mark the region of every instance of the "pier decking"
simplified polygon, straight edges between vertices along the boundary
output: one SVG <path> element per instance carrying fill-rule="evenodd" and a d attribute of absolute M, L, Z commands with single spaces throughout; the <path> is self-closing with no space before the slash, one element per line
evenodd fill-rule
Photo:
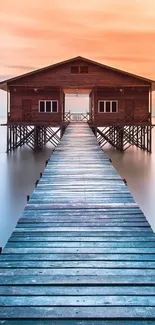
<path fill-rule="evenodd" d="M 69 125 L 61 141 L 55 150 L 19 221 L 0 257 L 0 324 L 29 325 L 35 324 L 40 325 L 129 325 L 142 325 L 155 324 L 155 236 L 142 212 L 138 207 L 125 184 L 99 146 L 89 126 L 85 123 L 74 124 Z"/>

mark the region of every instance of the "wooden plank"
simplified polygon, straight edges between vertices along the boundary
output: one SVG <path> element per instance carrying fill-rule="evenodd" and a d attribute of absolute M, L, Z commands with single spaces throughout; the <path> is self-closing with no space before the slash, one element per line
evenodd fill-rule
<path fill-rule="evenodd" d="M 154 245 L 155 241 L 155 236 L 144 236 L 146 237 L 137 236 L 133 237 L 132 235 L 130 236 L 124 236 L 124 234 L 121 236 L 100 236 L 96 237 L 92 235 L 92 236 L 87 237 L 83 236 L 72 236 L 71 237 L 69 233 L 68 236 L 49 236 L 51 237 L 45 236 L 40 237 L 36 236 L 25 236 L 11 236 L 8 242 L 9 243 L 16 242 L 25 243 L 29 244 L 29 242 L 36 242 L 36 244 L 38 244 L 44 242 L 50 243 L 53 242 L 71 242 L 69 243 L 76 242 L 78 245 L 82 242 L 86 243 L 93 242 L 97 243 L 98 242 L 109 242 L 111 243 L 116 242 L 120 242 L 133 244 L 133 242 L 144 243 L 144 248 L 146 244 L 150 244 Z"/>
<path fill-rule="evenodd" d="M 155 248 L 155 241 L 153 242 L 143 242 L 145 241 L 139 242 L 124 242 L 126 241 L 120 242 L 91 242 L 87 241 L 89 242 L 67 241 L 68 242 L 63 241 L 59 242 L 60 241 L 50 242 L 31 242 L 11 242 L 9 241 L 6 246 L 6 248 L 12 247 L 23 248 L 30 248 L 34 247 L 39 248 L 57 248 L 61 247 L 66 248 L 72 247 L 73 248 L 81 248 L 79 247 L 85 248 L 89 248 L 93 247 L 97 248 L 109 248 L 109 247 L 113 248 L 117 247 L 118 248 L 134 248 L 134 247 L 138 248 L 142 247 L 143 248 Z"/>
<path fill-rule="evenodd" d="M 33 275 L 35 276 L 29 275 L 28 276 L 16 275 L 14 274 L 13 276 L 5 275 L 2 277 L 1 275 L 0 281 L 0 285 L 57 285 L 55 284 L 64 285 L 84 285 L 82 284 L 89 285 L 97 284 L 100 285 L 111 285 L 115 284 L 120 285 L 124 284 L 129 285 L 155 285 L 155 277 L 154 275 L 150 276 L 144 275 L 125 275 L 121 276 L 117 275 L 113 276 L 114 275 L 103 275 L 105 276 L 97 275 L 89 275 L 91 276 L 83 275 L 76 276 L 68 275 L 56 275 L 52 276 L 44 275 Z M 147 270 L 146 273 L 147 275 Z"/>
<path fill-rule="evenodd" d="M 127 268 L 96 268 L 94 267 L 93 269 L 88 267 L 86 268 L 71 267 L 65 268 L 64 267 L 60 268 L 53 268 L 49 267 L 39 269 L 35 267 L 28 268 L 22 267 L 24 268 L 15 268 L 17 267 L 8 268 L 6 265 L 6 268 L 0 268 L 0 276 L 16 276 L 16 275 L 29 277 L 27 276 L 38 276 L 42 275 L 47 276 L 56 276 L 58 275 L 66 277 L 67 276 L 81 276 L 79 277 L 87 276 L 89 281 L 89 277 L 99 276 L 99 278 L 103 276 L 112 276 L 117 279 L 117 276 L 121 275 L 125 277 L 128 276 L 135 276 L 135 280 L 137 276 L 146 276 L 150 277 L 155 276 L 155 269 L 150 269 L 146 267 L 145 269 L 141 268 L 135 269 L 136 268 L 131 269 Z"/>
<path fill-rule="evenodd" d="M 53 194 L 54 193 L 48 192 L 44 193 L 36 192 L 31 196 L 31 200 L 36 200 L 37 203 L 42 197 L 44 202 L 45 198 L 48 200 L 50 199 L 51 195 L 52 194 L 52 198 L 56 198 L 57 200 L 58 196 L 57 193 Z M 116 191 L 116 193 L 111 193 L 110 198 L 110 199 L 117 200 L 121 198 L 124 200 L 127 198 L 129 203 L 132 198 L 132 202 L 133 200 L 133 199 L 131 195 L 127 193 L 118 193 L 118 195 Z M 77 198 L 77 193 L 66 193 L 62 192 L 61 194 L 59 191 L 59 199 L 63 199 L 65 197 L 69 197 L 67 198 L 73 199 Z M 78 196 L 79 198 L 83 198 L 84 194 L 87 199 L 95 197 L 96 199 L 96 194 L 94 195 L 91 193 L 82 191 L 81 194 L 79 191 Z M 109 199 L 109 193 L 105 194 L 103 193 L 98 193 L 98 200 L 100 199 L 103 203 L 102 198 L 105 200 L 105 199 Z"/>
<path fill-rule="evenodd" d="M 77 248 L 71 248 L 73 247 L 66 248 L 60 247 L 62 248 L 56 248 L 52 247 L 44 248 L 32 247 L 28 248 L 22 247 L 24 248 L 18 247 L 5 247 L 3 250 L 3 254 L 66 254 L 64 253 L 72 254 L 76 253 L 83 254 L 130 254 L 155 254 L 155 248 L 139 248 L 135 247 L 131 248 L 116 248 L 118 247 L 112 248 L 94 248 L 96 247 L 90 248 L 85 248 L 81 247 Z"/>
<path fill-rule="evenodd" d="M 146 227 L 150 228 L 149 224 L 145 221 L 141 222 L 142 221 L 135 222 L 131 222 L 115 221 L 108 221 L 100 222 L 96 221 L 92 222 L 82 222 L 82 223 L 77 221 L 77 222 L 59 222 L 49 222 L 43 221 L 45 222 L 39 222 L 39 219 L 38 222 L 33 223 L 33 222 L 18 223 L 17 226 L 17 228 L 36 228 L 34 229 L 41 227 L 42 229 L 45 227 L 75 227 L 73 226 L 77 227 L 81 225 L 81 226 L 86 227 Z"/>
<path fill-rule="evenodd" d="M 34 319 L 38 318 L 43 319 L 53 319 L 58 318 L 56 319 L 73 318 L 84 318 L 88 319 L 92 318 L 101 319 L 107 319 L 112 318 L 114 314 L 116 319 L 142 319 L 147 317 L 147 319 L 155 320 L 155 307 L 115 307 L 83 307 L 78 307 L 0 307 L 0 317 L 4 319 L 8 318 L 19 319 Z"/>
<path fill-rule="evenodd" d="M 24 286 L 2 285 L 0 288 L 0 292 L 1 296 L 63 296 L 61 295 L 68 296 L 96 296 L 96 297 L 101 295 L 106 297 L 110 296 L 114 296 L 114 295 L 119 297 L 123 295 L 129 296 L 148 296 L 155 297 L 155 286 L 140 285 L 136 286 L 130 285 L 112 285 L 114 286 L 108 285 L 104 286 L 92 285 L 84 285 L 80 286 L 74 285 L 66 286 L 68 285 L 63 285 L 44 286 L 32 285 Z"/>
<path fill-rule="evenodd" d="M 98 217 L 94 218 L 90 216 L 89 219 L 85 216 L 81 216 L 81 219 L 79 216 L 75 217 L 67 217 L 67 221 L 65 217 L 53 216 L 41 216 L 37 218 L 36 217 L 32 215 L 30 218 L 30 216 L 26 218 L 23 217 L 19 219 L 18 224 L 31 223 L 44 223 L 48 222 L 55 223 L 59 222 L 60 223 L 70 223 L 70 222 L 74 223 L 78 223 L 80 222 L 81 224 L 85 223 L 89 223 L 87 224 L 94 222 L 103 224 L 106 222 L 126 222 L 130 223 L 135 222 L 148 223 L 144 217 L 140 217 L 132 216 L 131 218 L 127 217 L 122 217 L 116 216 L 118 217 L 103 216 L 102 218 Z"/>
<path fill-rule="evenodd" d="M 4 261 L 0 261 L 0 268 L 43 268 L 48 268 L 52 269 L 59 268 L 79 268 L 77 269 L 84 268 L 96 268 L 100 270 L 101 269 L 108 269 L 110 273 L 110 269 L 129 269 L 131 268 L 132 270 L 137 269 L 151 269 L 155 270 L 155 262 L 147 261 L 116 261 L 118 260 L 111 261 L 85 260 L 87 261 L 81 260 L 83 261 L 70 260 L 64 261 L 44 261 L 32 260 L 28 261 L 22 260 L 17 261 L 11 260 L 7 261 L 3 260 Z"/>
<path fill-rule="evenodd" d="M 16 233 L 29 233 L 27 232 L 34 233 L 32 232 L 38 233 L 36 232 L 40 233 L 49 232 L 47 233 L 54 232 L 73 232 L 85 232 L 85 233 L 90 231 L 93 233 L 101 232 L 102 230 L 102 236 L 104 232 L 108 232 L 112 234 L 114 234 L 118 232 L 123 234 L 124 233 L 130 233 L 130 235 L 133 234 L 134 231 L 136 231 L 136 234 L 140 233 L 138 234 L 146 233 L 146 235 L 150 235 L 152 234 L 152 230 L 151 228 L 147 226 L 142 228 L 137 226 L 138 227 L 129 227 L 131 226 L 123 227 L 101 227 L 101 226 L 97 228 L 98 227 L 82 227 L 82 224 L 81 226 L 75 227 L 68 227 L 63 226 L 59 227 L 35 227 L 35 229 L 31 228 L 32 227 L 26 228 L 24 227 L 20 228 L 16 227 L 14 231 L 14 235 Z"/>
<path fill-rule="evenodd" d="M 70 202 L 66 203 L 61 202 L 61 205 L 59 202 L 59 204 L 54 202 L 51 204 L 46 204 L 48 203 L 43 204 L 43 203 L 40 204 L 28 203 L 26 207 L 24 208 L 27 210 L 35 210 L 39 209 L 40 210 L 45 209 L 50 210 L 56 208 L 65 209 L 66 207 L 69 208 L 76 209 L 78 206 L 78 208 L 82 208 L 86 207 L 87 209 L 90 208 L 100 208 L 105 207 L 108 209 L 112 207 L 117 207 L 119 208 L 130 207 L 133 205 L 134 208 L 136 205 L 136 203 L 102 203 L 104 204 L 98 203 L 100 204 L 96 203 L 92 204 L 85 201 L 81 201 L 83 202 L 68 203 Z"/>
<path fill-rule="evenodd" d="M 75 296 L 41 296 L 37 296 L 25 296 L 27 297 L 19 296 L 4 296 L 0 297 L 0 307 L 3 307 L 4 305 L 11 306 L 22 306 L 26 307 L 33 306 L 43 306 L 47 307 L 58 306 L 64 306 L 68 307 L 73 306 L 91 306 L 89 307 L 100 306 L 104 307 L 107 306 L 142 306 L 147 307 L 145 306 L 155 307 L 155 296 L 131 296 L 133 295 L 127 296 L 113 296 L 115 295 L 108 296 L 104 296 L 100 295 L 96 296 Z"/>
<path fill-rule="evenodd" d="M 25 210 L 22 215 L 23 216 L 27 217 L 30 216 L 35 216 L 36 214 L 36 217 L 43 216 L 54 216 L 65 217 L 63 216 L 72 217 L 78 217 L 76 216 L 82 217 L 84 216 L 88 218 L 88 214 L 89 212 L 89 217 L 93 217 L 93 219 L 95 218 L 107 216 L 116 217 L 122 217 L 124 216 L 129 218 L 129 219 L 133 216 L 140 216 L 144 218 L 144 214 L 138 209 L 133 209 L 129 208 L 125 209 L 126 208 L 120 209 L 112 209 L 108 208 L 110 209 L 87 209 L 81 210 L 83 209 L 77 210 L 76 209 L 72 210 L 65 209 L 65 210 L 60 209 L 56 210 L 57 209 L 47 210 L 35 210 L 33 211 L 29 210 Z"/>
<path fill-rule="evenodd" d="M 55 254 L 42 254 L 40 253 L 36 254 L 30 253 L 22 254 L 13 253 L 15 254 L 4 254 L 3 251 L 0 257 L 0 261 L 17 261 L 21 260 L 30 261 L 60 261 L 70 261 L 74 260 L 87 261 L 92 260 L 101 261 L 105 261 L 109 260 L 116 261 L 155 261 L 155 254 L 142 253 L 138 254 L 129 254 L 131 253 L 123 254 L 101 254 L 93 253 L 95 254 L 89 253 L 85 253 L 79 254 L 81 253 L 77 253 L 71 254 L 73 253 L 67 254 L 68 253 L 61 254 L 63 253 Z"/>
<path fill-rule="evenodd" d="M 137 229 L 135 232 L 135 228 L 130 231 L 125 231 L 127 230 L 123 228 L 120 230 L 119 228 L 110 230 L 105 229 L 101 231 L 98 229 L 94 229 L 94 227 L 88 230 L 81 228 L 79 232 L 77 229 L 72 228 L 72 230 L 67 228 L 67 230 L 63 228 L 59 229 L 58 227 L 57 232 L 53 227 L 52 230 L 38 229 L 38 231 L 34 231 L 33 229 L 27 229 L 26 234 L 24 230 L 17 231 L 16 227 L 12 234 L 12 236 L 16 237 L 19 236 L 49 236 L 53 237 L 57 236 L 72 237 L 80 236 L 84 237 L 88 237 L 89 236 L 90 238 L 95 236 L 102 237 L 104 236 L 105 238 L 110 236 L 121 237 L 130 237 L 134 236 L 138 238 L 139 237 L 144 236 L 144 238 L 149 238 L 151 237 L 153 233 L 151 229 L 148 230 L 144 229 L 144 228 L 138 231 Z"/>
<path fill-rule="evenodd" d="M 11 325 L 56 325 L 125 325 L 123 324 L 132 325 L 154 325 L 155 322 L 152 320 L 133 320 L 135 321 L 129 320 L 114 320 L 116 321 L 110 320 L 87 320 L 83 319 L 81 322 L 81 320 L 73 319 L 66 319 L 64 320 L 60 319 L 48 320 L 46 319 L 42 320 L 36 319 L 38 320 L 32 319 L 34 320 L 21 320 L 23 319 L 17 320 L 19 319 L 13 320 L 0 319 L 0 324 Z"/>

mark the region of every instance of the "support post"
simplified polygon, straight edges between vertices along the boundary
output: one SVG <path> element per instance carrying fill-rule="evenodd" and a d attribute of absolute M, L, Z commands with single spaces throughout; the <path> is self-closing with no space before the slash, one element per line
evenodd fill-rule
<path fill-rule="evenodd" d="M 62 138 L 64 133 L 65 133 L 66 128 L 63 124 L 63 126 L 61 126 L 60 133 L 60 140 Z"/>
<path fill-rule="evenodd" d="M 91 127 L 91 129 L 93 133 L 95 136 L 96 138 L 97 136 L 97 127 Z"/>
<path fill-rule="evenodd" d="M 117 136 L 116 134 L 117 140 L 116 147 L 121 151 L 123 151 L 123 143 L 124 131 L 124 127 L 117 126 L 116 128 Z"/>
<path fill-rule="evenodd" d="M 44 127 L 44 132 L 43 130 L 44 134 L 44 146 L 46 143 L 46 127 Z"/>
<path fill-rule="evenodd" d="M 9 152 L 10 148 L 10 126 L 7 126 L 7 154 Z"/>

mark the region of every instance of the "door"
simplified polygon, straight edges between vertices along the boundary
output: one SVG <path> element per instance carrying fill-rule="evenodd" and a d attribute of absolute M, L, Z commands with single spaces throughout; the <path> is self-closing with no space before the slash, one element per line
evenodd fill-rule
<path fill-rule="evenodd" d="M 130 122 L 134 121 L 134 100 L 132 99 L 126 99 L 125 102 L 125 120 L 126 122 Z"/>
<path fill-rule="evenodd" d="M 30 99 L 23 99 L 22 102 L 22 121 L 28 122 L 29 120 L 29 123 L 32 119 L 32 100 Z"/>

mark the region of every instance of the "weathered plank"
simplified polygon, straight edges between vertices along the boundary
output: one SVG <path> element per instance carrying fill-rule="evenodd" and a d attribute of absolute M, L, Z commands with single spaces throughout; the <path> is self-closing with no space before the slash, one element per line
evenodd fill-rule
<path fill-rule="evenodd" d="M 13 274 L 13 276 L 11 275 L 1 276 L 0 281 L 0 285 L 57 285 L 55 284 L 64 285 L 90 285 L 111 285 L 115 284 L 120 285 L 124 284 L 131 285 L 151 285 L 155 286 L 155 277 L 154 275 L 150 276 L 144 275 L 128 275 L 128 274 L 121 276 L 123 275 L 114 275 L 116 276 L 110 275 L 112 274 L 102 276 L 100 275 L 74 275 L 76 276 L 68 275 L 56 275 L 52 276 L 44 275 L 43 276 L 39 275 L 33 275 L 35 276 L 30 275 L 26 276 L 18 275 Z M 146 273 L 147 275 L 147 270 Z"/>
<path fill-rule="evenodd" d="M 26 307 L 33 306 L 44 306 L 48 307 L 57 306 L 64 306 L 68 307 L 73 306 L 93 306 L 91 307 L 98 306 L 135 306 L 146 306 L 155 307 L 155 296 L 131 296 L 133 295 L 127 296 L 113 296 L 115 295 L 107 296 L 98 295 L 96 296 L 75 296 L 77 295 L 71 296 L 39 296 L 35 297 L 37 296 L 4 296 L 0 297 L 0 307 L 7 306 L 22 306 Z"/>
<path fill-rule="evenodd" d="M 46 319 L 42 320 L 39 319 L 35 320 L 36 319 L 31 320 L 25 319 L 27 320 L 21 320 L 23 319 L 17 320 L 19 319 L 13 320 L 9 320 L 1 319 L 0 322 L 0 324 L 9 325 L 125 325 L 123 324 L 132 325 L 154 325 L 155 323 L 155 321 L 151 320 L 133 320 L 135 321 L 129 320 L 114 320 L 116 321 L 110 320 L 86 320 L 70 319 L 63 320 L 59 319 L 49 320 Z"/>
<path fill-rule="evenodd" d="M 31 220 L 31 222 L 19 223 L 17 224 L 17 228 L 37 228 L 42 227 L 40 228 L 47 227 L 63 227 L 61 226 L 68 227 L 73 227 L 73 226 L 77 227 L 81 225 L 84 227 L 150 227 L 148 223 L 148 222 L 143 221 L 142 223 L 141 221 L 135 222 L 123 222 L 125 221 L 120 222 L 119 220 L 117 221 L 108 221 L 100 222 L 96 221 L 92 222 L 91 221 L 85 222 L 77 222 L 79 221 L 73 222 L 69 222 L 64 221 L 63 223 L 61 222 L 49 222 L 43 221 L 45 222 L 39 222 L 39 219 L 38 222 L 33 223 Z"/>
<path fill-rule="evenodd" d="M 100 319 L 108 319 L 114 317 L 111 315 L 115 315 L 115 319 L 142 319 L 146 318 L 148 319 L 155 320 L 155 307 L 148 307 L 144 306 L 140 307 L 106 307 L 76 307 L 32 307 L 0 307 L 0 317 L 4 319 L 8 318 L 17 319 L 37 319 L 35 318 L 44 319 L 53 319 L 58 318 L 56 319 L 72 318 L 89 319 L 93 318 Z"/>
<path fill-rule="evenodd" d="M 43 242 L 48 242 L 46 243 L 53 242 L 70 242 L 68 243 L 76 242 L 79 246 L 81 241 L 82 242 L 87 243 L 92 242 L 96 242 L 94 243 L 101 242 L 108 242 L 112 244 L 114 242 L 118 242 L 131 243 L 132 246 L 133 242 L 141 243 L 145 248 L 145 244 L 150 244 L 154 245 L 155 241 L 155 236 L 147 236 L 143 237 L 139 236 L 132 237 L 134 236 L 124 236 L 124 234 L 121 236 L 107 236 L 109 235 L 95 237 L 93 235 L 88 237 L 82 236 L 80 233 L 80 236 L 75 236 L 68 234 L 68 237 L 67 235 L 62 237 L 60 232 L 60 236 L 56 236 L 52 235 L 50 237 L 46 236 L 39 237 L 36 235 L 35 237 L 34 235 L 30 236 L 24 235 L 26 236 L 11 236 L 8 242 L 8 243 L 15 242 L 19 242 L 19 245 L 25 242 L 28 244 L 31 242 L 36 242 L 36 245 Z"/>
<path fill-rule="evenodd" d="M 99 238 L 104 236 L 104 238 L 111 236 L 109 235 L 116 237 L 126 237 L 128 238 L 134 236 L 138 238 L 142 236 L 147 239 L 151 237 L 153 233 L 151 229 L 139 229 L 135 231 L 135 228 L 132 229 L 127 231 L 123 228 L 120 230 L 119 228 L 113 229 L 115 228 L 111 228 L 108 230 L 105 228 L 100 231 L 101 227 L 97 229 L 93 227 L 88 230 L 81 227 L 79 232 L 78 230 L 73 228 L 68 230 L 68 227 L 67 230 L 61 227 L 61 231 L 57 226 L 57 231 L 53 228 L 49 230 L 42 229 L 38 229 L 38 231 L 31 229 L 27 229 L 26 234 L 24 230 L 17 231 L 16 227 L 12 234 L 13 237 L 24 236 L 49 236 L 53 237 L 58 236 L 70 237 L 70 238 L 79 236 L 84 237 L 90 237 L 98 236 Z"/>
<path fill-rule="evenodd" d="M 155 276 L 155 269 L 143 268 L 137 268 L 139 269 L 134 268 L 130 269 L 131 268 L 115 268 L 117 267 L 109 268 L 99 268 L 93 267 L 93 269 L 88 267 L 87 268 L 77 267 L 72 268 L 72 266 L 64 268 L 64 267 L 60 268 L 56 267 L 54 268 L 50 267 L 42 268 L 39 269 L 35 267 L 31 268 L 27 267 L 20 268 L 14 267 L 10 268 L 6 267 L 0 268 L 0 276 L 14 276 L 18 275 L 21 276 L 25 276 L 25 277 L 33 275 L 38 276 L 42 275 L 47 276 L 54 276 L 52 275 L 59 276 L 78 276 L 82 277 L 86 275 L 89 280 L 89 276 L 91 277 L 98 276 L 100 277 L 109 275 L 110 276 L 112 275 L 115 281 L 115 277 L 116 275 L 116 280 L 119 275 L 125 276 L 129 276 L 131 275 L 135 276 L 135 281 L 137 276 Z"/>
<path fill-rule="evenodd" d="M 138 247 L 147 248 L 155 248 L 155 242 L 143 242 L 145 241 L 139 242 L 131 242 L 133 243 L 123 241 L 121 242 L 95 242 L 91 241 L 85 242 L 79 241 L 81 242 L 75 241 L 66 241 L 68 242 L 63 241 L 47 242 L 49 241 L 44 242 L 40 241 L 40 242 L 21 242 L 13 242 L 9 241 L 6 246 L 6 248 L 10 247 L 27 248 L 34 248 L 32 247 L 39 248 L 57 248 L 61 247 L 66 248 L 72 247 L 73 248 L 81 248 L 79 247 L 86 248 L 94 248 L 92 247 L 99 248 L 110 248 L 108 247 L 115 248 L 135 248 L 133 247 L 140 248 Z"/>
<path fill-rule="evenodd" d="M 18 247 L 5 247 L 3 250 L 3 254 L 54 254 L 58 253 L 63 254 L 64 253 L 72 254 L 76 253 L 83 254 L 130 254 L 150 254 L 154 253 L 155 255 L 155 248 L 139 248 L 135 247 L 131 248 L 117 248 L 119 247 L 111 248 L 99 248 L 91 247 L 93 248 L 86 247 L 88 248 L 82 247 L 76 248 L 68 247 L 70 248 L 66 247 L 64 249 L 63 245 L 61 248 L 50 247 L 46 248 L 32 247 L 22 247 L 24 248 Z"/>
<path fill-rule="evenodd" d="M 129 296 L 148 296 L 155 297 L 155 286 L 137 285 L 139 286 L 125 285 L 112 285 L 114 286 L 108 285 L 104 286 L 86 285 L 79 286 L 75 285 L 69 285 L 71 286 L 63 285 L 44 286 L 32 285 L 24 286 L 2 285 L 0 288 L 0 292 L 1 296 L 63 296 L 61 295 L 68 296 L 97 296 L 99 295 L 110 296 L 114 295 L 119 297 L 123 295 Z"/>
<path fill-rule="evenodd" d="M 14 235 L 16 233 L 26 233 L 31 232 L 29 233 L 35 232 L 35 233 L 39 232 L 41 233 L 46 232 L 50 233 L 51 232 L 58 232 L 56 231 L 63 232 L 61 231 L 70 232 L 86 232 L 91 230 L 92 233 L 99 231 L 100 233 L 102 230 L 102 236 L 104 232 L 114 233 L 117 232 L 124 234 L 122 233 L 126 232 L 130 232 L 130 236 L 135 231 L 136 231 L 136 235 L 139 231 L 140 236 L 143 232 L 149 235 L 152 234 L 152 231 L 150 227 L 148 226 L 142 228 L 137 226 L 138 227 L 133 227 L 129 226 L 125 227 L 105 227 L 101 226 L 97 228 L 98 227 L 82 227 L 82 224 L 81 226 L 73 227 L 66 227 L 61 225 L 60 227 L 37 227 L 34 229 L 30 227 L 28 228 L 23 227 L 21 228 L 16 227 L 14 231 Z"/>
<path fill-rule="evenodd" d="M 131 253 L 123 254 L 101 254 L 93 253 L 95 254 L 89 253 L 86 254 L 82 253 L 83 254 L 77 253 L 73 253 L 67 254 L 68 253 L 61 254 L 63 253 L 55 254 L 50 254 L 45 254 L 37 253 L 39 254 L 31 253 L 33 254 L 28 253 L 24 254 L 11 254 L 6 254 L 2 253 L 0 257 L 0 261 L 17 261 L 21 260 L 30 261 L 60 261 L 75 261 L 87 261 L 91 260 L 102 261 L 109 261 L 107 260 L 118 261 L 155 261 L 155 254 L 142 253 L 138 254 L 129 254 Z"/>
<path fill-rule="evenodd" d="M 88 260 L 76 261 L 72 260 L 62 261 L 43 261 L 33 260 L 24 261 L 22 260 L 17 261 L 11 260 L 7 261 L 4 260 L 0 261 L 0 268 L 31 268 L 51 268 L 49 269 L 58 268 L 79 268 L 77 269 L 83 268 L 112 269 L 142 269 L 148 270 L 151 269 L 155 270 L 155 262 L 145 261 L 124 261 L 126 260 L 120 261 L 106 261 Z"/>

